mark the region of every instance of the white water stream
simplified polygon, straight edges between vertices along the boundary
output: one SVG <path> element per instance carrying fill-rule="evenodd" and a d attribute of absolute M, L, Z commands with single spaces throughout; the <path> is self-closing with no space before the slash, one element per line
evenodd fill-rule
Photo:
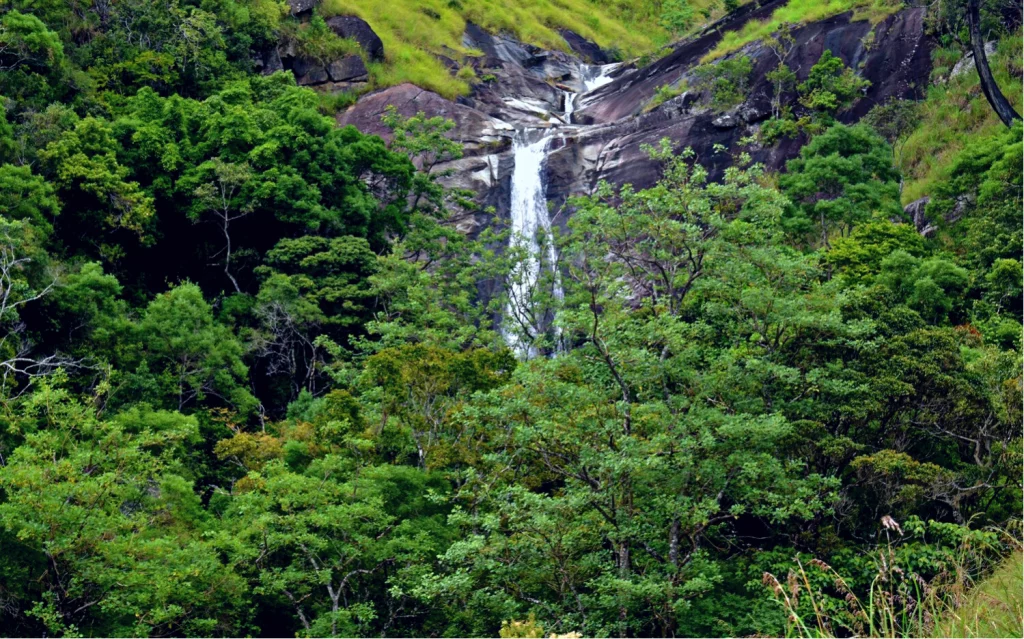
<path fill-rule="evenodd" d="M 511 231 L 510 246 L 525 250 L 526 255 L 512 275 L 507 314 L 515 326 L 507 335 L 508 343 L 519 356 L 529 358 L 538 354 L 531 342 L 543 329 L 544 317 L 537 317 L 533 301 L 534 292 L 540 278 L 540 244 L 538 233 L 542 231 L 547 238 L 546 268 L 554 268 L 557 255 L 550 236 L 551 222 L 548 213 L 544 173 L 552 133 L 548 130 L 528 129 L 517 133 L 514 139 L 514 166 L 511 189 Z M 560 286 L 556 277 L 555 281 L 556 295 L 560 294 Z"/>
<path fill-rule="evenodd" d="M 514 166 L 511 189 L 511 228 L 510 247 L 525 250 L 526 257 L 512 274 L 506 316 L 513 326 L 505 335 L 510 347 L 521 357 L 530 358 L 538 354 L 532 340 L 547 329 L 549 318 L 544 317 L 545 309 L 535 309 L 533 301 L 535 290 L 540 282 L 541 266 L 551 269 L 552 294 L 557 300 L 562 298 L 562 289 L 557 264 L 557 253 L 553 242 L 546 192 L 545 169 L 551 143 L 557 132 L 557 127 L 550 126 L 546 128 L 526 128 L 517 132 L 513 139 Z M 584 94 L 612 81 L 608 74 L 619 65 L 592 66 L 581 66 L 581 77 Z M 562 121 L 570 125 L 578 93 L 564 92 Z M 544 259 L 541 260 L 540 232 L 546 237 Z M 559 337 L 557 327 L 555 333 L 556 343 Z"/>

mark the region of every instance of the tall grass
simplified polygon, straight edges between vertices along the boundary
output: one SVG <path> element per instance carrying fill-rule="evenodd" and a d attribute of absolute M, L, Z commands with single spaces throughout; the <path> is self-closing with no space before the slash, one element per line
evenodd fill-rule
<path fill-rule="evenodd" d="M 977 538 L 965 537 L 954 554 L 945 561 L 947 567 L 928 581 L 902 563 L 891 542 L 878 549 L 874 557 L 876 572 L 867 590 L 859 591 L 827 563 L 814 558 L 806 565 L 798 559 L 784 581 L 769 573 L 764 574 L 763 581 L 787 614 L 788 636 L 815 638 L 844 636 L 865 637 L 1022 637 L 1022 560 L 1021 522 L 1015 522 L 1012 527 L 998 532 L 996 546 L 1012 551 L 995 571 L 981 581 L 995 548 L 978 546 Z M 842 603 L 823 594 L 821 575 L 829 578 Z"/>
<path fill-rule="evenodd" d="M 933 53 L 935 83 L 928 88 L 927 97 L 921 105 L 921 123 L 906 141 L 901 154 L 899 167 L 906 180 L 901 198 L 906 203 L 930 194 L 935 184 L 947 180 L 954 160 L 967 143 L 1001 132 L 1003 125 L 981 92 L 978 76 L 973 66 L 962 76 L 942 82 L 941 78 L 947 75 L 961 55 L 957 49 L 940 49 Z M 993 75 L 1007 98 L 1020 113 L 1022 108 L 1024 85 L 1022 78 L 1023 65 L 1021 56 L 1022 38 L 1020 31 L 1013 36 L 1004 38 L 999 42 L 997 53 L 989 58 Z"/>
<path fill-rule="evenodd" d="M 969 593 L 965 602 L 960 608 L 948 611 L 939 622 L 933 637 L 1024 637 L 1024 554 L 1018 551 L 1008 557 L 997 570 Z"/>
<path fill-rule="evenodd" d="M 741 29 L 726 33 L 718 45 L 703 58 L 701 62 L 708 62 L 733 52 L 752 42 L 761 40 L 780 30 L 785 25 L 803 25 L 850 11 L 854 12 L 854 20 L 869 20 L 873 23 L 880 21 L 903 7 L 903 3 L 898 0 L 791 0 L 785 5 L 775 10 L 769 18 L 759 21 L 753 20 L 745 24 Z"/>

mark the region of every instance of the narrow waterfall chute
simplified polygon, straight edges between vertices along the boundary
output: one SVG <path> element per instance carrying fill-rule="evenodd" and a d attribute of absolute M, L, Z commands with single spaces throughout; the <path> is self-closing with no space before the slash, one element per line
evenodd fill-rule
<path fill-rule="evenodd" d="M 562 299 L 563 294 L 560 276 L 557 266 L 557 251 L 554 245 L 546 192 L 545 167 L 559 127 L 550 125 L 545 128 L 525 128 L 516 132 L 513 138 L 513 155 L 514 163 L 511 188 L 511 227 L 510 248 L 522 252 L 523 258 L 511 274 L 505 320 L 512 325 L 504 332 L 509 345 L 520 357 L 531 358 L 537 355 L 536 339 L 552 327 L 548 309 L 534 307 L 534 301 L 537 287 L 546 281 L 541 277 L 543 268 L 551 269 L 551 294 L 556 299 Z M 612 81 L 609 75 L 619 64 L 598 66 L 580 65 L 580 80 L 584 89 L 582 93 L 563 92 L 561 121 L 571 127 L 576 98 Z M 556 351 L 561 349 L 559 330 L 556 325 L 553 329 Z M 547 239 L 543 256 L 539 237 L 541 232 Z"/>
<path fill-rule="evenodd" d="M 541 230 L 550 238 L 551 224 L 548 213 L 544 174 L 548 150 L 552 137 L 548 130 L 527 129 L 516 134 L 513 141 L 514 166 L 511 189 L 511 230 L 510 246 L 523 251 L 524 257 L 512 274 L 507 313 L 515 327 L 505 335 L 511 348 L 519 355 L 528 358 L 536 355 L 536 349 L 532 342 L 544 328 L 544 317 L 537 317 L 532 299 L 541 274 L 540 245 L 538 234 Z M 552 242 L 547 241 L 547 256 L 548 266 L 553 267 L 557 256 Z M 556 283 L 556 294 L 560 293 L 560 284 Z"/>
<path fill-rule="evenodd" d="M 614 81 L 610 74 L 618 68 L 620 63 L 606 65 L 585 65 L 581 66 L 581 77 L 584 87 L 584 93 L 588 93 Z"/>

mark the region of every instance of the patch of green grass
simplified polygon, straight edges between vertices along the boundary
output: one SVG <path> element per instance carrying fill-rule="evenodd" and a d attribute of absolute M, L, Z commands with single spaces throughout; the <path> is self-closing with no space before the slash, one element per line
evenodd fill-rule
<path fill-rule="evenodd" d="M 1024 615 L 1024 555 L 1018 550 L 1004 561 L 995 572 L 968 593 L 966 601 L 959 609 L 950 612 L 937 626 L 933 637 L 1024 637 L 1024 625 L 1021 620 Z"/>
<path fill-rule="evenodd" d="M 954 160 L 968 142 L 1001 132 L 1003 125 L 981 92 L 976 70 L 972 67 L 968 72 L 943 84 L 929 86 L 927 96 L 921 106 L 922 122 L 908 138 L 900 155 L 899 167 L 906 180 L 901 198 L 906 203 L 930 194 L 935 184 L 947 180 Z M 989 59 L 993 74 L 1006 97 L 1020 113 L 1022 106 L 1022 63 L 1020 55 L 1022 40 L 1019 31 L 1016 35 L 1001 39 L 996 54 Z M 935 71 L 946 75 L 958 58 L 948 50 L 937 49 L 934 58 Z"/>
<path fill-rule="evenodd" d="M 686 90 L 686 83 L 679 86 L 674 86 L 670 84 L 663 85 L 658 87 L 654 95 L 648 103 L 643 109 L 644 114 L 649 112 L 673 98 L 683 94 Z"/>
<path fill-rule="evenodd" d="M 568 51 L 568 45 L 558 32 L 560 28 L 570 29 L 608 49 L 617 51 L 624 56 L 634 56 L 648 52 L 666 38 L 666 33 L 651 16 L 643 13 L 627 14 L 615 3 L 607 4 L 591 0 L 414 0 L 325 0 L 320 10 L 325 17 L 345 14 L 358 16 L 368 22 L 384 43 L 386 61 L 368 65 L 374 86 L 388 86 L 408 81 L 450 98 L 467 93 L 469 88 L 468 78 L 453 77 L 449 71 L 433 54 L 467 57 L 479 53 L 463 47 L 462 36 L 467 21 L 475 23 L 489 31 L 509 33 L 521 41 L 549 49 Z"/>
<path fill-rule="evenodd" d="M 726 33 L 718 45 L 703 58 L 701 62 L 708 62 L 738 50 L 749 43 L 764 39 L 776 32 L 785 24 L 803 25 L 853 10 L 855 20 L 868 20 L 875 24 L 902 8 L 904 4 L 898 0 L 791 0 L 785 6 L 778 8 L 767 20 L 747 22 L 741 29 Z"/>

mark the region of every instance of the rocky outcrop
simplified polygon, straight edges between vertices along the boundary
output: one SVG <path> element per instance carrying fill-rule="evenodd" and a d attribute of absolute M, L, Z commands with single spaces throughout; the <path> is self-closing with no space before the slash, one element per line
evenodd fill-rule
<path fill-rule="evenodd" d="M 326 20 L 327 24 L 339 37 L 351 39 L 358 43 L 370 60 L 379 61 L 384 60 L 385 52 L 383 42 L 366 21 L 354 16 L 336 16 Z"/>
<path fill-rule="evenodd" d="M 568 29 L 562 29 L 558 31 L 570 48 L 580 59 L 589 64 L 598 65 L 610 64 L 615 61 L 609 55 L 595 43 L 588 40 L 582 36 Z"/>
<path fill-rule="evenodd" d="M 463 44 L 483 54 L 472 63 L 480 77 L 489 76 L 489 81 L 478 84 L 470 95 L 454 102 L 406 84 L 369 95 L 338 117 L 339 122 L 387 136 L 379 117 L 390 103 L 406 116 L 421 111 L 455 120 L 452 137 L 467 146 L 466 156 L 451 165 L 453 184 L 479 192 L 481 206 L 495 206 L 499 218 L 508 216 L 510 178 L 512 169 L 511 138 L 517 128 L 556 127 L 547 159 L 546 194 L 556 205 L 570 195 L 590 192 L 600 180 L 643 188 L 656 182 L 661 169 L 642 149 L 666 137 L 676 149 L 691 147 L 715 179 L 731 162 L 733 153 L 743 150 L 771 169 L 780 169 L 799 152 L 803 139 L 785 139 L 769 149 L 740 142 L 754 134 L 770 113 L 771 87 L 764 77 L 779 62 L 772 52 L 757 42 L 732 55 L 749 55 L 754 69 L 745 103 L 725 113 L 712 112 L 702 94 L 688 91 L 652 109 L 645 109 L 661 85 L 681 83 L 728 30 L 741 28 L 747 21 L 767 17 L 786 0 L 768 0 L 762 4 L 750 3 L 692 39 L 678 44 L 666 55 L 642 69 L 629 64 L 605 68 L 607 84 L 594 89 L 595 71 L 580 57 L 530 46 L 506 36 L 493 34 L 468 23 Z M 909 8 L 873 25 L 844 14 L 791 30 L 796 44 L 785 61 L 803 80 L 826 48 L 872 83 L 861 100 L 839 117 L 844 122 L 856 121 L 873 106 L 893 98 L 921 98 L 929 80 L 931 44 L 924 32 L 924 8 Z"/>
<path fill-rule="evenodd" d="M 310 14 L 315 6 L 319 4 L 320 0 L 286 0 L 291 15 L 296 16 L 306 16 Z"/>
<path fill-rule="evenodd" d="M 293 48 L 274 48 L 263 57 L 262 72 L 266 74 L 287 69 L 292 72 L 298 85 L 334 92 L 355 89 L 365 85 L 369 78 L 366 67 L 361 57 L 357 55 L 350 55 L 324 64 L 295 54 Z"/>
<path fill-rule="evenodd" d="M 638 114 L 650 101 L 659 87 L 670 84 L 674 85 L 682 79 L 683 73 L 698 65 L 701 57 L 711 51 L 719 42 L 725 33 L 740 28 L 749 21 L 768 18 L 776 8 L 785 4 L 786 0 L 770 0 L 761 5 L 751 2 L 705 30 L 696 37 L 678 44 L 668 53 L 651 64 L 619 78 L 582 99 L 577 114 L 578 121 L 585 123 L 605 123 L 612 122 Z"/>
<path fill-rule="evenodd" d="M 733 55 L 748 55 L 753 63 L 752 81 L 745 104 L 725 114 L 712 113 L 691 93 L 673 99 L 646 114 L 641 111 L 655 93 L 651 88 L 683 80 L 709 47 L 707 43 L 682 45 L 697 57 L 662 65 L 660 74 L 643 69 L 626 75 L 583 99 L 585 106 L 576 115 L 578 121 L 595 123 L 581 131 L 574 142 L 584 150 L 560 152 L 574 154 L 582 162 L 573 168 L 580 177 L 574 180 L 554 179 L 553 184 L 566 183 L 565 192 L 554 192 L 555 197 L 588 189 L 598 178 L 617 183 L 631 183 L 642 189 L 657 180 L 659 166 L 645 156 L 640 147 L 668 138 L 678 150 L 690 146 L 715 177 L 731 162 L 731 154 L 714 153 L 718 143 L 735 152 L 742 139 L 756 133 L 760 122 L 769 117 L 772 89 L 765 76 L 778 62 L 773 53 L 756 43 Z M 893 98 L 919 99 L 923 97 L 931 67 L 930 57 L 931 45 L 924 32 L 924 8 L 905 9 L 872 27 L 867 21 L 853 21 L 848 13 L 791 31 L 796 43 L 786 62 L 802 81 L 826 48 L 872 83 L 863 97 L 838 118 L 845 122 L 856 122 L 872 107 Z M 803 139 L 783 140 L 772 148 L 742 147 L 757 161 L 776 171 L 784 168 L 785 162 L 797 154 Z M 796 96 L 786 96 L 783 100 L 792 103 Z M 608 117 L 619 114 L 620 118 L 605 122 Z M 873 29 L 873 40 L 866 37 Z M 592 162 L 587 159 L 597 153 Z"/>
<path fill-rule="evenodd" d="M 914 225 L 919 234 L 926 237 L 931 235 L 935 232 L 936 227 L 930 223 L 926 216 L 926 208 L 930 201 L 930 197 L 926 196 L 910 203 L 905 206 L 903 210 L 905 215 Z"/>
<path fill-rule="evenodd" d="M 292 71 L 298 85 L 310 87 L 329 92 L 349 91 L 363 88 L 369 79 L 368 71 L 361 55 L 348 55 L 338 59 L 324 62 L 304 57 L 298 53 L 294 42 L 287 41 L 265 52 L 256 62 L 256 66 L 264 75 L 284 70 Z M 359 44 L 368 60 L 382 59 L 384 50 L 382 42 L 365 21 L 353 16 L 336 16 L 326 22 L 339 37 L 351 38 Z M 292 14 L 305 18 L 320 0 L 288 0 Z"/>
<path fill-rule="evenodd" d="M 357 104 L 337 116 L 338 123 L 343 126 L 352 125 L 365 133 L 373 134 L 389 139 L 391 133 L 381 120 L 388 106 L 394 106 L 399 114 L 409 118 L 420 112 L 449 119 L 455 124 L 448 137 L 462 144 L 466 157 L 503 150 L 508 147 L 514 128 L 502 120 L 490 117 L 478 110 L 446 99 L 437 94 L 408 83 L 404 83 L 363 97 Z"/>
<path fill-rule="evenodd" d="M 949 77 L 951 79 L 965 75 L 976 69 L 975 65 L 973 52 L 970 52 L 956 63 L 950 72 Z M 986 56 L 993 56 L 996 52 L 996 41 L 992 41 L 984 43 L 984 51 Z"/>
<path fill-rule="evenodd" d="M 511 136 L 515 129 L 506 122 L 489 116 L 476 109 L 450 101 L 437 94 L 406 83 L 367 95 L 354 106 L 336 116 L 340 126 L 351 125 L 364 132 L 390 139 L 392 133 L 381 120 L 388 106 L 394 106 L 403 117 L 411 117 L 420 112 L 449 119 L 455 124 L 448 137 L 462 144 L 464 151 L 463 157 L 440 166 L 437 170 L 451 170 L 452 174 L 445 182 L 450 186 L 472 190 L 479 194 L 478 202 L 481 210 L 491 207 L 507 211 L 510 194 L 509 177 L 512 171 Z M 472 234 L 490 220 L 482 212 L 464 221 L 464 231 Z"/>

